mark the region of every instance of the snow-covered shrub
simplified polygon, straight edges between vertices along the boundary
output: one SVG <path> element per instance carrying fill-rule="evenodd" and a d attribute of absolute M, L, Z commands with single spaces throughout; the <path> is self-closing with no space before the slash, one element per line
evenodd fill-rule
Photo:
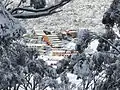
<path fill-rule="evenodd" d="M 83 52 L 85 48 L 87 48 L 90 41 L 91 41 L 92 37 L 92 35 L 91 35 L 89 30 L 87 29 L 82 29 L 78 30 L 78 31 L 77 35 L 78 33 L 77 37 L 78 39 L 76 46 L 76 50 L 80 52 Z"/>
<path fill-rule="evenodd" d="M 12 38 L 13 39 L 19 38 L 23 36 L 24 33 L 25 35 L 26 30 L 20 25 L 19 21 L 14 18 L 13 17 L 6 9 L 2 4 L 0 1 L 0 20 L 1 18 L 0 23 L 0 38 L 1 40 L 6 39 L 4 40 Z"/>
<path fill-rule="evenodd" d="M 14 90 L 18 90 L 21 88 L 24 90 L 40 90 L 48 88 L 50 88 L 54 90 L 72 90 L 72 85 L 67 76 L 67 72 L 74 73 L 72 74 L 78 75 L 76 79 L 80 80 L 81 79 L 82 81 L 79 87 L 77 88 L 84 90 L 119 90 L 120 88 L 119 86 L 120 82 L 120 48 L 119 39 L 111 28 L 114 26 L 114 23 L 117 23 L 119 27 L 119 0 L 114 0 L 113 3 L 110 8 L 105 14 L 103 18 L 103 23 L 107 26 L 106 30 L 107 29 L 106 33 L 101 36 L 98 37 L 99 41 L 97 52 L 89 55 L 84 52 L 85 48 L 87 48 L 89 44 L 93 38 L 93 33 L 90 33 L 88 29 L 83 29 L 78 32 L 78 38 L 77 47 L 78 53 L 68 58 L 66 58 L 60 61 L 55 65 L 57 65 L 56 69 L 51 66 L 47 65 L 47 63 L 43 60 L 38 58 L 37 56 L 38 54 L 36 50 L 29 48 L 26 47 L 22 44 L 18 42 L 20 41 L 15 39 L 17 39 L 23 35 L 25 31 L 11 15 L 5 10 L 4 6 L 0 3 L 0 14 L 1 20 L 0 35 L 1 39 L 0 44 L 0 89 L 9 90 L 13 88 Z M 60 83 L 56 80 L 60 77 Z M 6 38 L 6 35 L 10 35 L 9 34 L 11 35 Z M 5 32 L 3 31 L 6 30 Z"/>

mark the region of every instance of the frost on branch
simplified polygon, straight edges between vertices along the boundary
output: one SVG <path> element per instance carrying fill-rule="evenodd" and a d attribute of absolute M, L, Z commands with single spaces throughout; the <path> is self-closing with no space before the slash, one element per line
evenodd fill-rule
<path fill-rule="evenodd" d="M 114 26 L 115 24 L 118 28 L 119 30 L 120 26 L 120 0 L 113 0 L 112 4 L 110 6 L 106 12 L 104 13 L 103 17 L 102 22 L 106 27 L 107 29 L 115 27 Z"/>
<path fill-rule="evenodd" d="M 88 47 L 88 45 L 90 42 L 92 38 L 92 35 L 91 35 L 89 30 L 87 29 L 82 29 L 78 30 L 78 36 L 77 34 L 78 38 L 77 45 L 76 46 L 76 50 L 81 53 L 82 51 L 83 53 L 84 49 Z"/>
<path fill-rule="evenodd" d="M 0 20 L 1 18 L 0 23 L 0 39 L 5 40 L 12 38 L 14 39 L 17 38 L 21 37 L 26 31 L 25 30 L 21 25 L 20 27 L 20 24 L 16 19 L 12 17 L 8 11 L 7 12 L 5 8 L 2 4 L 1 2 L 0 4 Z"/>

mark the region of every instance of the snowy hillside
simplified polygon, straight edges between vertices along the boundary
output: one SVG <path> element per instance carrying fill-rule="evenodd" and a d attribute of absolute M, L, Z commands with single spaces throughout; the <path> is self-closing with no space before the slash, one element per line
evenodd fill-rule
<path fill-rule="evenodd" d="M 73 0 L 73 1 L 69 3 L 60 9 L 64 10 L 60 12 L 52 15 L 50 16 L 42 17 L 35 19 L 26 20 L 24 25 L 26 29 L 28 29 L 29 32 L 31 29 L 38 30 L 53 30 L 57 31 L 69 29 L 87 28 L 91 29 L 93 31 L 97 32 L 101 32 L 101 30 L 104 31 L 104 27 L 101 22 L 101 21 L 103 14 L 107 8 L 108 8 L 111 3 L 112 0 Z"/>

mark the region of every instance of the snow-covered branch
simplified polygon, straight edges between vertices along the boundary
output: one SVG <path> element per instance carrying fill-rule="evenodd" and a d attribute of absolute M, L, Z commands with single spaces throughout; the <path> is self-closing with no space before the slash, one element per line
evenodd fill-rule
<path fill-rule="evenodd" d="M 13 8 L 12 10 L 12 8 L 8 11 L 16 18 L 37 18 L 43 16 L 49 15 L 59 12 L 55 10 L 57 10 L 57 9 L 65 5 L 71 1 L 73 0 L 62 0 L 58 2 L 60 3 L 55 3 L 55 4 L 51 6 L 47 6 L 46 8 L 46 4 L 44 7 L 38 7 L 39 6 L 42 4 L 38 5 L 38 3 L 47 2 L 44 0 L 34 0 L 34 2 L 32 2 L 32 0 L 30 2 L 30 3 L 34 4 L 29 7 L 25 6 L 24 7 L 20 7 L 21 3 L 24 3 L 22 1 L 24 0 L 21 0 L 18 6 Z M 24 13 L 18 13 L 22 11 Z M 37 9 L 35 6 L 37 5 Z M 28 3 L 27 1 L 26 3 Z M 52 3 L 51 1 L 50 3 Z"/>

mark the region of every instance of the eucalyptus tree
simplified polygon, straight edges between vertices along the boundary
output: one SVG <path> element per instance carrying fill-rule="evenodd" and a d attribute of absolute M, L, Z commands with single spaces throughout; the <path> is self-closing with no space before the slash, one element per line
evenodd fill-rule
<path fill-rule="evenodd" d="M 33 18 L 37 18 L 43 16 L 50 15 L 58 12 L 57 9 L 63 6 L 71 1 L 72 0 L 62 0 L 58 3 L 54 5 L 50 6 L 46 6 L 46 5 L 45 1 L 41 0 L 31 0 L 30 2 L 26 0 L 18 0 L 18 5 L 16 1 L 15 7 L 14 4 L 15 0 L 0 0 L 0 89 L 7 90 L 21 90 L 19 89 L 28 90 L 38 90 L 47 88 L 49 86 L 52 88 L 56 88 L 54 84 L 52 85 L 53 82 L 55 82 L 57 81 L 53 78 L 57 78 L 54 68 L 51 67 L 46 64 L 46 62 L 41 59 L 37 58 L 39 54 L 37 50 L 30 48 L 26 47 L 26 46 L 22 39 L 23 39 L 23 34 L 27 33 L 26 32 L 25 28 L 23 28 L 20 24 L 18 19 L 15 18 L 19 18 L 24 19 Z M 39 5 L 43 5 L 44 6 L 39 6 Z"/>

